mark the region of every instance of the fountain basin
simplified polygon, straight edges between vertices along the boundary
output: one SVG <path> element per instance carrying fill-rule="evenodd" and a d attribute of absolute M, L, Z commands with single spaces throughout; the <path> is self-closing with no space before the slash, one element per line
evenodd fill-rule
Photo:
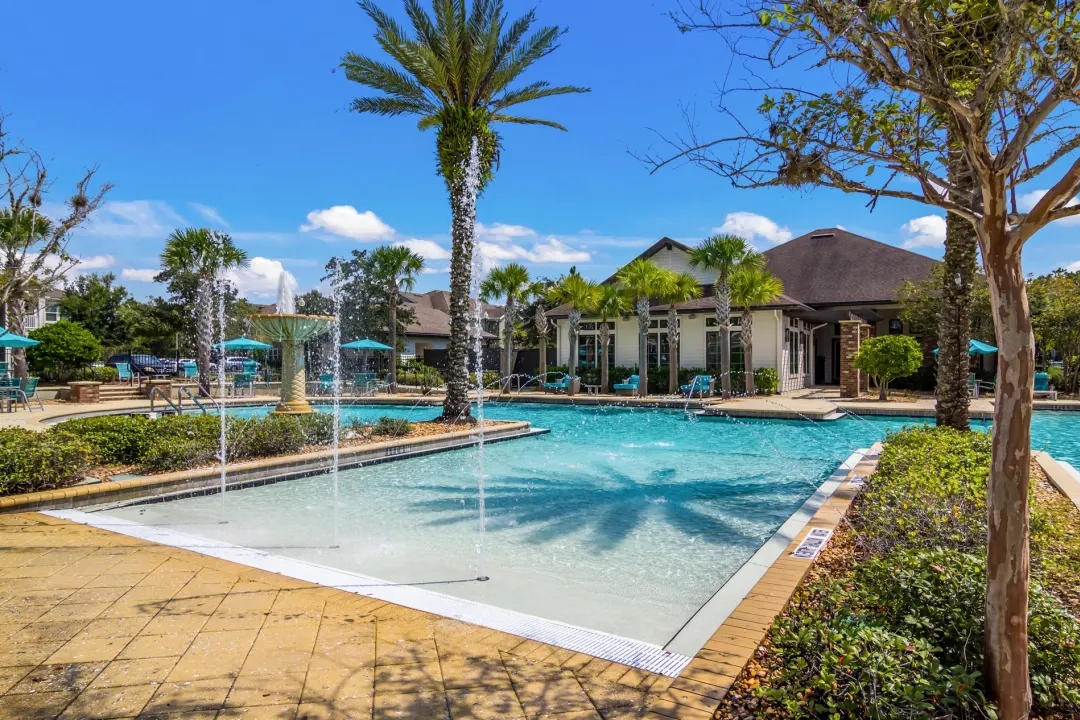
<path fill-rule="evenodd" d="M 306 376 L 302 346 L 304 342 L 327 331 L 335 318 L 331 316 L 291 314 L 254 314 L 249 316 L 254 333 L 264 340 L 280 342 L 282 346 L 282 369 L 281 398 L 274 412 L 281 414 L 306 414 L 314 412 L 306 399 Z"/>

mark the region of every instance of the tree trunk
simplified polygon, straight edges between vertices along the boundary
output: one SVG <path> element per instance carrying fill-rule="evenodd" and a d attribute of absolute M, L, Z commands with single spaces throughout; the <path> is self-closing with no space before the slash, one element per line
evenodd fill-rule
<path fill-rule="evenodd" d="M 668 319 L 667 332 L 669 344 L 669 394 L 676 395 L 679 393 L 679 387 L 678 376 L 679 372 L 678 361 L 678 347 L 680 340 L 680 329 L 678 323 L 678 316 L 676 310 L 670 309 L 668 315 Z"/>
<path fill-rule="evenodd" d="M 969 428 L 969 399 L 968 378 L 970 363 L 968 352 L 971 330 L 972 289 L 976 274 L 978 246 L 975 228 L 967 219 L 950 212 L 947 216 L 943 279 L 938 334 L 936 405 L 936 424 L 965 430 Z M 950 153 L 949 175 L 952 182 L 963 187 L 971 187 L 972 181 L 967 162 L 959 151 Z"/>
<path fill-rule="evenodd" d="M 740 331 L 744 357 L 744 370 L 745 386 L 747 395 L 752 397 L 756 394 L 756 390 L 752 355 L 753 347 L 753 316 L 750 308 L 746 308 L 742 314 L 741 319 Z"/>
<path fill-rule="evenodd" d="M 609 386 L 609 370 L 608 347 L 610 339 L 610 332 L 606 319 L 602 318 L 599 326 L 598 339 L 601 345 L 600 392 L 607 395 Z"/>
<path fill-rule="evenodd" d="M 879 395 L 879 401 L 887 401 L 887 385 L 885 381 L 879 379 L 878 383 Z"/>
<path fill-rule="evenodd" d="M 511 299 L 508 298 L 504 311 L 504 351 L 502 379 L 502 394 L 509 394 L 509 379 L 513 369 L 513 357 L 512 350 L 514 315 L 514 307 Z"/>
<path fill-rule="evenodd" d="M 539 357 L 538 372 L 540 383 L 546 382 L 547 364 L 546 359 L 548 324 L 544 308 L 537 304 L 536 314 L 534 318 L 534 323 L 538 338 L 539 352 Z"/>
<path fill-rule="evenodd" d="M 546 358 L 546 345 L 547 343 L 545 335 L 539 335 L 539 360 L 538 375 L 541 383 L 546 382 L 547 367 Z"/>
<path fill-rule="evenodd" d="M 469 201 L 467 189 L 464 182 L 458 182 L 451 190 L 452 230 L 452 249 L 450 291 L 450 319 L 451 331 L 447 354 L 446 385 L 447 389 L 443 407 L 442 420 L 452 422 L 471 419 L 471 409 L 468 396 L 469 380 L 468 361 L 470 290 L 472 268 L 471 264 L 474 242 L 473 234 L 475 223 L 475 204 Z"/>
<path fill-rule="evenodd" d="M 209 396 L 211 384 L 210 375 L 212 338 L 213 334 L 213 305 L 215 284 L 212 278 L 203 278 L 198 289 L 196 299 L 196 354 L 200 391 Z M 132 373 L 137 371 L 132 357 Z"/>
<path fill-rule="evenodd" d="M 648 372 L 647 337 L 650 326 L 650 313 L 649 298 L 638 298 L 635 302 L 635 309 L 638 316 L 639 332 L 639 368 L 638 372 L 639 380 L 638 397 L 645 397 L 648 393 Z"/>
<path fill-rule="evenodd" d="M 392 283 L 388 289 L 389 321 L 389 345 L 391 346 L 388 391 L 389 394 L 395 394 L 397 387 L 397 362 L 398 358 L 397 337 L 397 322 L 398 300 L 399 295 L 396 283 Z"/>
<path fill-rule="evenodd" d="M 11 298 L 8 303 L 9 308 L 7 329 L 13 334 L 25 336 L 25 326 L 26 304 L 24 300 L 20 298 Z M 25 348 L 11 348 L 11 364 L 10 371 L 12 377 L 22 380 L 29 377 Z"/>
<path fill-rule="evenodd" d="M 1019 250 L 1008 255 L 1006 237 L 991 237 L 983 248 L 992 248 L 984 256 L 998 347 L 997 397 L 994 407 L 991 468 L 988 485 L 988 539 L 985 650 L 985 673 L 991 697 L 998 702 L 998 716 L 1003 720 L 1020 720 L 1029 716 L 1031 701 L 1028 653 L 1028 596 L 1029 562 L 1028 488 L 1030 464 L 1030 428 L 1033 406 L 1034 341 L 1028 301 Z"/>
<path fill-rule="evenodd" d="M 730 285 L 727 280 L 721 278 L 715 283 L 716 301 L 715 314 L 720 335 L 721 369 L 722 395 L 723 399 L 731 399 L 730 354 L 730 328 L 731 300 Z"/>
<path fill-rule="evenodd" d="M 568 359 L 569 375 L 571 379 L 568 383 L 567 388 L 567 395 L 570 396 L 574 394 L 574 384 L 573 379 L 577 374 L 577 362 L 578 358 L 577 337 L 577 332 L 580 321 L 581 310 L 574 308 L 570 309 L 568 321 L 568 342 L 570 354 Z"/>

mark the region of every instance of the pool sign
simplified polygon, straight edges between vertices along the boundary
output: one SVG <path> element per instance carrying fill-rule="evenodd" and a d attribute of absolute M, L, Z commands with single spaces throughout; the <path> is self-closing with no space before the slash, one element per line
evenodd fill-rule
<path fill-rule="evenodd" d="M 797 548 L 792 554 L 796 558 L 812 560 L 818 555 L 831 535 L 833 531 L 820 528 L 812 528 L 807 535 Z"/>

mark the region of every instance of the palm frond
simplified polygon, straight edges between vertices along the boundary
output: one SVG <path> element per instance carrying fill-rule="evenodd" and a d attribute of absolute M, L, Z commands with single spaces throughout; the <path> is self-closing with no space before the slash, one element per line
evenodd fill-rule
<path fill-rule="evenodd" d="M 505 64 L 506 60 L 525 36 L 535 19 L 535 10 L 530 10 L 527 14 L 515 21 L 500 39 L 491 63 L 480 83 L 479 91 L 482 95 L 490 96 L 502 88 L 493 87 L 493 79 L 500 68 Z"/>
<path fill-rule="evenodd" d="M 533 125 L 537 125 L 549 127 L 567 132 L 567 127 L 553 121 L 536 118 L 499 114 L 495 114 L 490 117 L 490 122 L 503 122 L 512 124 Z"/>
<path fill-rule="evenodd" d="M 499 111 L 518 104 L 553 96 L 576 93 L 589 93 L 591 89 L 574 86 L 551 86 L 545 81 L 539 81 L 513 91 L 508 91 L 494 101 L 492 111 Z"/>
<path fill-rule="evenodd" d="M 361 113 L 367 113 L 388 116 L 394 116 L 406 114 L 421 114 L 426 120 L 434 110 L 434 106 L 428 103 L 411 101 L 399 98 L 387 97 L 367 97 L 354 99 L 350 104 L 350 110 Z"/>
<path fill-rule="evenodd" d="M 416 32 L 420 44 L 427 48 L 431 53 L 430 63 L 434 72 L 445 77 L 449 63 L 449 53 L 445 41 L 445 37 L 441 35 L 430 17 L 417 0 L 405 0 L 405 8 Z"/>
<path fill-rule="evenodd" d="M 565 31 L 556 26 L 549 26 L 541 29 L 532 35 L 522 44 L 512 51 L 496 71 L 492 79 L 491 88 L 492 93 L 499 92 L 505 89 L 533 63 L 551 53 L 558 47 L 557 40 Z"/>
<path fill-rule="evenodd" d="M 348 79 L 384 92 L 392 96 L 417 102 L 428 102 L 428 97 L 424 87 L 404 73 L 393 67 L 354 53 L 347 53 L 341 64 Z"/>

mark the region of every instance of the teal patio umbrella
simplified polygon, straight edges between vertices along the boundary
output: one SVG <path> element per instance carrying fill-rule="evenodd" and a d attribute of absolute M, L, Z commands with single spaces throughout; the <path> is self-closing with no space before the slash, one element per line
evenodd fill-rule
<path fill-rule="evenodd" d="M 272 348 L 272 345 L 244 337 L 238 338 L 215 344 L 214 347 L 218 349 L 233 350 L 268 350 Z"/>
<path fill-rule="evenodd" d="M 7 348 L 26 348 L 39 345 L 40 341 L 35 340 L 12 333 L 3 328 L 0 328 L 0 347 Z"/>
<path fill-rule="evenodd" d="M 390 346 L 381 343 L 367 338 L 361 340 L 357 340 L 341 345 L 341 349 L 368 350 L 376 350 L 387 351 L 392 350 Z"/>
<path fill-rule="evenodd" d="M 998 352 L 997 348 L 986 343 L 972 338 L 969 342 L 968 354 L 973 356 L 977 354 L 982 355 L 992 354 Z M 935 349 L 933 352 L 934 355 L 938 355 L 939 349 Z"/>

